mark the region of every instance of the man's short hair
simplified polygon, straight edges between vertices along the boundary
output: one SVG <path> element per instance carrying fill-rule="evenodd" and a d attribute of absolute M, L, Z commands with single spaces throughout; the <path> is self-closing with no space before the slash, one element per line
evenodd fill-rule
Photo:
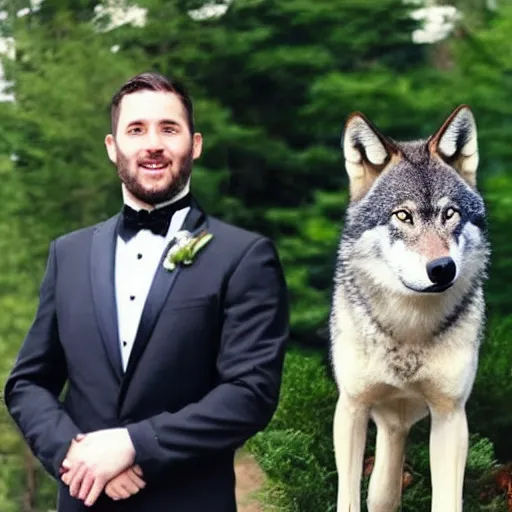
<path fill-rule="evenodd" d="M 111 124 L 112 134 L 115 136 L 118 124 L 121 100 L 125 95 L 144 90 L 158 91 L 175 93 L 180 99 L 186 113 L 188 126 L 191 134 L 193 134 L 195 129 L 194 124 L 194 116 L 192 99 L 184 85 L 175 80 L 172 80 L 160 74 L 153 72 L 146 72 L 137 75 L 126 82 L 114 95 L 111 102 Z"/>

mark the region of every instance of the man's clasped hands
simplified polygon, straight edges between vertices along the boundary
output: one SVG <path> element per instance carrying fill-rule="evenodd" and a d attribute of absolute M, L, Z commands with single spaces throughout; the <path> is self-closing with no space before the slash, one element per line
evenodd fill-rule
<path fill-rule="evenodd" d="M 135 494 L 145 487 L 141 468 L 134 464 L 135 450 L 127 430 L 122 428 L 115 428 L 84 434 L 79 434 L 72 442 L 60 469 L 61 480 L 69 487 L 70 495 L 83 501 L 86 506 L 92 506 L 104 490 L 107 495 L 114 500 L 125 499 Z"/>

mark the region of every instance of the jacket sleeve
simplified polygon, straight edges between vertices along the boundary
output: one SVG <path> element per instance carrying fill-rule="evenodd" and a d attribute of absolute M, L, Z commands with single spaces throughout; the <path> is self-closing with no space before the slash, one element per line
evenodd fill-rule
<path fill-rule="evenodd" d="M 70 418 L 59 401 L 59 397 L 67 378 L 66 363 L 58 332 L 55 301 L 56 259 L 55 242 L 51 242 L 46 270 L 40 289 L 39 303 L 35 317 L 4 387 L 4 399 L 9 413 L 32 451 L 52 477 L 59 480 L 59 468 L 75 435 L 79 433 L 79 429 Z"/>
<path fill-rule="evenodd" d="M 273 245 L 267 238 L 258 238 L 246 251 L 229 279 L 225 296 L 224 320 L 217 362 L 219 385 L 213 389 L 198 402 L 190 404 L 177 412 L 165 412 L 136 423 L 126 425 L 136 451 L 135 463 L 140 465 L 146 478 L 157 476 L 169 466 L 218 451 L 236 449 L 257 432 L 264 429 L 271 419 L 278 404 L 285 348 L 289 332 L 289 317 L 288 294 L 280 263 Z"/>

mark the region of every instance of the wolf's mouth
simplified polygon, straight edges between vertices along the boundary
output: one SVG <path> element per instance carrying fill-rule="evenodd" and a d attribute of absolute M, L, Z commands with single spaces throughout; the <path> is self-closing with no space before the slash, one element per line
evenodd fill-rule
<path fill-rule="evenodd" d="M 409 285 L 402 281 L 402 284 L 408 289 L 417 293 L 441 293 L 452 287 L 455 281 L 445 284 L 435 284 L 425 288 L 417 288 Z"/>

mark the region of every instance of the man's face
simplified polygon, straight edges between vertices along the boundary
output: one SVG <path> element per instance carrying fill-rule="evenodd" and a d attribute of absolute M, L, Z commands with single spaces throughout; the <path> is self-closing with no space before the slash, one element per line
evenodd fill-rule
<path fill-rule="evenodd" d="M 105 142 L 110 160 L 117 166 L 119 177 L 131 195 L 150 206 L 171 198 L 184 188 L 191 174 L 193 160 L 200 156 L 202 145 L 201 134 L 191 134 L 187 122 L 186 112 L 178 96 L 174 93 L 157 91 L 143 90 L 124 96 L 121 101 L 117 130 L 115 137 L 111 134 L 107 135 Z"/>

